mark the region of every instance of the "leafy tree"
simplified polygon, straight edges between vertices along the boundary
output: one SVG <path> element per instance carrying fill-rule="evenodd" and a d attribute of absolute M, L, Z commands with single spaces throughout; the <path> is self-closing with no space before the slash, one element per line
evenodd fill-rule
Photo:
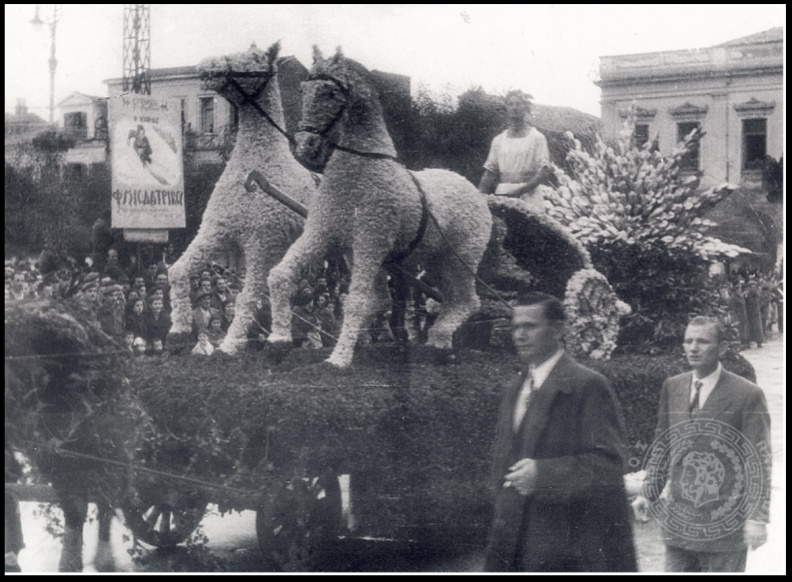
<path fill-rule="evenodd" d="M 619 296 L 632 307 L 632 314 L 624 318 L 618 344 L 621 351 L 642 353 L 671 352 L 678 349 L 689 317 L 695 314 L 720 315 L 725 307 L 708 275 L 709 263 L 733 257 L 747 250 L 724 242 L 706 233 L 715 223 L 704 218 L 704 213 L 732 193 L 735 188 L 727 183 L 704 190 L 698 189 L 700 176 L 682 172 L 680 164 L 686 153 L 697 146 L 703 134 L 696 129 L 664 157 L 649 142 L 639 149 L 633 143 L 634 119 L 631 115 L 613 148 L 598 137 L 595 149 L 589 154 L 571 134 L 567 136 L 573 146 L 567 157 L 569 172 L 559 169 L 557 175 L 560 186 L 549 202 L 548 214 L 569 228 L 590 252 L 595 267 L 606 276 Z"/>

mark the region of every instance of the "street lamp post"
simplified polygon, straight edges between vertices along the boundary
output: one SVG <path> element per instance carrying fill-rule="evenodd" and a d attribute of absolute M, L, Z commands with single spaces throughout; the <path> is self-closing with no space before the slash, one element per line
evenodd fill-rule
<path fill-rule="evenodd" d="M 40 29 L 45 24 L 49 27 L 51 39 L 51 49 L 49 61 L 50 81 L 49 118 L 51 125 L 54 121 L 54 98 L 55 74 L 57 66 L 56 49 L 56 28 L 58 21 L 58 9 L 56 4 L 53 5 L 53 11 L 51 20 L 44 21 L 40 17 L 40 6 L 37 4 L 35 8 L 35 16 L 30 22 L 36 29 Z"/>

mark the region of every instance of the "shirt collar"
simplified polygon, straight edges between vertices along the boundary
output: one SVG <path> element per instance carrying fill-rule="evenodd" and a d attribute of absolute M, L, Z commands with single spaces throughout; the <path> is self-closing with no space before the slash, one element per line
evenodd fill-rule
<path fill-rule="evenodd" d="M 563 347 L 542 363 L 534 367 L 532 371 L 533 383 L 533 389 L 537 389 L 541 387 L 555 366 L 564 354 Z"/>

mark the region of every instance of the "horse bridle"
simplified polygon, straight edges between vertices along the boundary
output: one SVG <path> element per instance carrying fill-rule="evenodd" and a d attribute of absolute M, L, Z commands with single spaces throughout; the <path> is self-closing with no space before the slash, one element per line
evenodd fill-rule
<path fill-rule="evenodd" d="M 278 125 L 276 121 L 258 104 L 257 100 L 265 90 L 275 74 L 271 72 L 264 75 L 260 72 L 227 72 L 225 75 L 226 81 L 222 88 L 217 92 L 220 93 L 230 86 L 236 89 L 243 99 L 241 105 L 242 106 L 249 104 L 275 128 L 280 133 L 287 139 L 293 148 L 295 144 L 294 138 Z M 265 78 L 263 82 L 251 95 L 247 93 L 237 80 L 237 78 L 261 78 Z"/>
<path fill-rule="evenodd" d="M 338 79 L 330 75 L 324 74 L 316 74 L 308 77 L 307 82 L 322 81 L 327 81 L 332 83 L 337 87 L 344 97 L 344 101 L 324 129 L 320 129 L 312 125 L 301 122 L 298 125 L 298 131 L 312 133 L 324 137 L 331 131 L 343 115 L 349 103 L 350 93 L 349 89 Z"/>

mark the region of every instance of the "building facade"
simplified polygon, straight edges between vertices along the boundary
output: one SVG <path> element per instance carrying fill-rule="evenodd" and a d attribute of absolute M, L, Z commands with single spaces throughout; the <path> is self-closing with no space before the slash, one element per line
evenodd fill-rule
<path fill-rule="evenodd" d="M 699 149 L 691 153 L 683 163 L 683 169 L 701 173 L 701 186 L 705 188 L 728 182 L 739 187 L 737 192 L 714 210 L 711 217 L 719 223 L 716 233 L 726 240 L 747 246 L 760 255 L 777 255 L 782 236 L 781 204 L 768 204 L 763 176 L 767 156 L 777 160 L 782 157 L 784 136 L 783 29 L 779 27 L 704 49 L 699 49 L 601 57 L 600 74 L 602 125 L 604 134 L 613 136 L 621 130 L 632 104 L 636 106 L 636 139 L 640 141 L 656 139 L 661 152 L 670 153 L 678 142 L 697 127 L 704 132 Z"/>

